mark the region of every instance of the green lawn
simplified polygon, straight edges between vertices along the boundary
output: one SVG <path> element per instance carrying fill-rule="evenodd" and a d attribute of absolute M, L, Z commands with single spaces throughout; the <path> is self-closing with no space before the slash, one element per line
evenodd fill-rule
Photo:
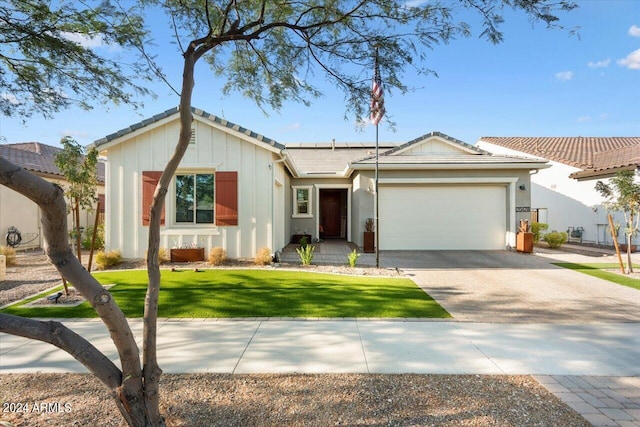
<path fill-rule="evenodd" d="M 573 270 L 625 286 L 640 290 L 640 279 L 636 279 L 631 277 L 625 276 L 604 270 L 615 269 L 619 271 L 619 264 L 603 263 L 586 264 L 566 263 L 554 263 L 554 265 Z M 640 269 L 640 265 L 633 264 L 634 270 L 638 271 Z"/>
<path fill-rule="evenodd" d="M 159 316 L 174 318 L 286 317 L 379 317 L 418 318 L 446 318 L 451 317 L 443 308 L 409 279 L 335 275 L 303 272 L 259 270 L 206 270 L 198 272 L 184 270 L 173 272 L 163 270 L 159 306 Z M 95 277 L 103 284 L 117 284 L 109 290 L 128 318 L 142 317 L 147 278 L 146 271 L 96 272 Z M 27 317 L 49 317 L 80 318 L 96 316 L 89 304 L 84 303 L 77 307 L 50 306 L 42 307 L 23 307 L 24 301 L 1 311 Z"/>

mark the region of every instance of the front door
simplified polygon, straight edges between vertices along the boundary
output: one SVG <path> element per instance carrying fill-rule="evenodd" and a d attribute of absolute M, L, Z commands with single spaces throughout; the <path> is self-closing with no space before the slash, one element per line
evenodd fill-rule
<path fill-rule="evenodd" d="M 343 189 L 320 189 L 320 229 L 324 231 L 323 238 L 346 238 L 346 212 L 347 190 Z"/>

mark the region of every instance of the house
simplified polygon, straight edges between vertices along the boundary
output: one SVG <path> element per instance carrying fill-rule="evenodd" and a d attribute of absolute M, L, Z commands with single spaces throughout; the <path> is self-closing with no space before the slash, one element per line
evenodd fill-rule
<path fill-rule="evenodd" d="M 313 239 L 343 239 L 362 246 L 366 219 L 374 216 L 376 155 L 374 144 L 325 143 L 283 144 L 201 110 L 193 108 L 192 140 L 167 193 L 161 232 L 161 246 L 167 248 L 196 247 L 206 248 L 223 247 L 231 258 L 252 258 L 260 248 L 267 247 L 276 252 L 304 234 Z M 514 246 L 518 220 L 530 217 L 530 173 L 546 167 L 546 161 L 520 157 L 494 155 L 438 132 L 431 132 L 404 144 L 379 144 L 379 172 L 380 250 L 423 249 L 504 249 Z M 108 249 L 119 249 L 125 257 L 143 257 L 147 247 L 148 229 L 148 209 L 158 178 L 177 142 L 179 130 L 179 115 L 176 107 L 96 141 L 95 145 L 106 158 L 106 242 Z"/>
<path fill-rule="evenodd" d="M 0 245 L 6 245 L 5 237 L 10 227 L 14 227 L 20 231 L 22 238 L 21 249 L 42 247 L 43 239 L 41 229 L 40 210 L 35 203 L 18 193 L 4 186 L 0 186 L 0 231 L 2 238 Z M 36 142 L 5 144 L 0 145 L 0 156 L 46 180 L 58 184 L 64 188 L 66 183 L 64 176 L 55 164 L 55 156 L 63 150 L 60 148 Z M 81 210 L 80 223 L 81 227 L 93 226 L 96 212 Z M 104 195 L 104 165 L 99 163 L 97 172 L 99 185 L 97 191 L 99 198 Z M 73 220 L 69 215 L 68 224 L 70 228 Z"/>
<path fill-rule="evenodd" d="M 477 142 L 476 147 L 495 153 L 519 156 L 533 156 L 550 160 L 551 167 L 531 176 L 532 187 L 531 191 L 532 217 L 534 221 L 549 223 L 549 230 L 566 231 L 574 231 L 574 241 L 579 233 L 574 230 L 583 229 L 581 240 L 585 242 L 604 244 L 612 244 L 606 210 L 602 205 L 602 196 L 595 189 L 596 180 L 601 179 L 605 180 L 615 175 L 618 170 L 636 170 L 640 165 L 640 137 L 483 137 Z M 624 224 L 622 215 L 618 214 L 614 216 L 615 223 Z"/>

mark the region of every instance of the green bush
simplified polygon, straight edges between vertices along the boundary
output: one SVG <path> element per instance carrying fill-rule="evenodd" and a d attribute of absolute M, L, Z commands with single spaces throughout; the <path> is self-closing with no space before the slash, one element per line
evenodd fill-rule
<path fill-rule="evenodd" d="M 4 255 L 6 258 L 6 265 L 8 266 L 12 266 L 17 264 L 16 257 L 16 250 L 13 248 L 6 246 L 0 246 L 0 255 Z"/>
<path fill-rule="evenodd" d="M 348 256 L 348 262 L 349 266 L 353 268 L 356 267 L 357 261 L 361 254 L 360 254 L 356 252 L 356 249 L 354 249 Z"/>
<path fill-rule="evenodd" d="M 106 253 L 101 251 L 96 254 L 96 262 L 98 270 L 103 270 L 110 267 L 117 265 L 122 262 L 122 257 L 120 251 L 116 250 L 111 251 Z"/>
<path fill-rule="evenodd" d="M 533 234 L 533 241 L 537 244 L 540 240 L 542 232 L 547 230 L 549 226 L 545 223 L 533 222 L 531 225 L 531 231 Z"/>
<path fill-rule="evenodd" d="M 105 245 L 104 238 L 105 240 L 104 233 L 104 224 L 99 224 L 97 230 L 96 238 L 95 243 L 94 249 L 99 250 L 103 250 Z M 91 243 L 93 236 L 93 226 L 88 226 L 84 232 L 84 237 L 82 241 L 82 248 L 88 251 L 91 247 Z"/>
<path fill-rule="evenodd" d="M 543 236 L 543 240 L 548 244 L 550 248 L 558 248 L 567 241 L 568 236 L 566 232 L 559 232 L 553 231 L 555 232 L 548 233 Z"/>
<path fill-rule="evenodd" d="M 300 257 L 303 266 L 306 265 L 310 265 L 312 261 L 314 254 L 315 246 L 311 245 L 306 245 L 306 246 L 299 248 L 296 249 L 296 250 Z"/>

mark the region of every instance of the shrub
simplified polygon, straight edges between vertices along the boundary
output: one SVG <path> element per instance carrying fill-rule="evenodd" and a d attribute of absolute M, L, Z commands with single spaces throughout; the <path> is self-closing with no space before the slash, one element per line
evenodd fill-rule
<path fill-rule="evenodd" d="M 299 241 L 300 246 L 303 248 L 303 249 L 307 247 L 309 242 L 308 243 L 308 238 L 306 236 L 302 236 Z"/>
<path fill-rule="evenodd" d="M 303 266 L 306 265 L 310 265 L 312 261 L 314 253 L 315 248 L 316 247 L 312 245 L 308 245 L 300 248 L 295 248 L 300 257 Z"/>
<path fill-rule="evenodd" d="M 214 266 L 218 266 L 223 264 L 227 259 L 227 252 L 221 247 L 215 247 L 210 250 L 210 253 L 208 259 L 209 264 Z"/>
<path fill-rule="evenodd" d="M 533 234 L 533 241 L 537 244 L 540 240 L 542 232 L 548 229 L 549 225 L 545 223 L 533 222 L 531 225 L 531 231 Z"/>
<path fill-rule="evenodd" d="M 0 246 L 0 255 L 4 255 L 6 258 L 6 265 L 9 266 L 15 265 L 17 264 L 16 257 L 16 250 L 13 248 L 6 246 Z"/>
<path fill-rule="evenodd" d="M 356 249 L 354 249 L 348 256 L 348 262 L 349 266 L 353 268 L 356 267 L 357 261 L 360 256 L 360 254 L 356 252 Z"/>
<path fill-rule="evenodd" d="M 262 248 L 258 251 L 254 260 L 255 264 L 260 265 L 269 265 L 272 261 L 272 257 L 270 249 L 265 247 L 266 248 Z"/>
<path fill-rule="evenodd" d="M 96 254 L 96 262 L 98 270 L 103 270 L 110 267 L 117 265 L 122 262 L 122 257 L 120 251 L 114 250 L 109 252 L 105 252 L 101 251 Z"/>
<path fill-rule="evenodd" d="M 103 250 L 105 242 L 104 233 L 104 224 L 99 224 L 97 228 L 96 240 L 95 241 L 94 249 L 99 250 Z M 93 226 L 88 226 L 84 232 L 84 237 L 82 241 L 82 248 L 88 251 L 91 247 L 91 243 L 93 236 Z"/>
<path fill-rule="evenodd" d="M 550 248 L 558 248 L 567 241 L 568 236 L 566 232 L 561 232 L 553 231 L 555 232 L 548 233 L 543 236 L 543 240 L 548 244 Z"/>
<path fill-rule="evenodd" d="M 165 248 L 164 247 L 160 247 L 158 251 L 158 259 L 159 265 L 165 264 L 166 263 L 170 261 L 170 255 L 169 251 Z"/>
<path fill-rule="evenodd" d="M 158 249 L 158 265 L 162 265 L 170 261 L 170 255 L 166 248 L 160 247 Z M 148 256 L 148 251 L 146 251 L 145 254 L 145 260 L 147 260 Z"/>

